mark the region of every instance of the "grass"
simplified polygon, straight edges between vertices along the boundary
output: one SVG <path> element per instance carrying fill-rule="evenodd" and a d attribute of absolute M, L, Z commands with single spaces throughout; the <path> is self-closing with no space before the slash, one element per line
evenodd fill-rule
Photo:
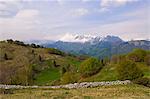
<path fill-rule="evenodd" d="M 117 80 L 117 76 L 116 67 L 115 65 L 108 65 L 106 66 L 97 74 L 87 78 L 81 80 L 84 81 L 110 81 Z"/>
<path fill-rule="evenodd" d="M 51 68 L 49 69 L 43 70 L 42 72 L 37 75 L 35 80 L 35 84 L 40 85 L 46 85 L 55 80 L 58 80 L 61 76 L 60 72 L 58 68 Z"/>
<path fill-rule="evenodd" d="M 110 65 L 105 65 L 107 66 L 103 67 L 101 71 L 95 75 L 92 76 L 87 78 L 81 79 L 80 83 L 82 81 L 109 81 L 118 80 L 117 75 L 117 71 L 116 70 L 117 64 L 108 64 Z M 144 63 L 135 63 L 137 64 L 137 68 L 138 67 L 143 71 L 144 77 L 150 78 L 150 67 L 148 66 Z"/>
<path fill-rule="evenodd" d="M 13 94 L 1 94 L 0 97 L 2 99 L 149 99 L 150 97 L 150 88 L 138 85 L 131 84 L 129 85 L 121 85 L 107 86 L 103 86 L 95 88 L 90 88 L 72 89 L 38 89 L 23 89 L 15 90 L 14 89 Z"/>
<path fill-rule="evenodd" d="M 148 66 L 144 63 L 137 63 L 137 66 L 143 71 L 144 75 L 144 77 L 150 78 L 150 66 Z"/>

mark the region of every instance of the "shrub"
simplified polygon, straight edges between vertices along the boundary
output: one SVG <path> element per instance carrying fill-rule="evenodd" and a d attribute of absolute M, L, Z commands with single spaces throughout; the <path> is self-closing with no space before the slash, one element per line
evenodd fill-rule
<path fill-rule="evenodd" d="M 121 80 L 131 80 L 142 77 L 143 75 L 142 71 L 138 68 L 134 62 L 128 61 L 123 61 L 125 62 L 121 62 L 119 65 L 117 69 L 118 74 L 118 78 Z"/>
<path fill-rule="evenodd" d="M 68 72 L 64 73 L 61 79 L 61 82 L 62 84 L 73 83 L 77 82 L 79 78 L 78 74 L 71 72 Z"/>
<path fill-rule="evenodd" d="M 146 51 L 141 49 L 135 49 L 135 50 L 127 55 L 127 58 L 131 60 L 131 61 L 138 62 L 144 62 L 144 58 L 146 55 Z"/>
<path fill-rule="evenodd" d="M 132 82 L 134 83 L 142 85 L 149 87 L 150 87 L 150 78 L 140 78 L 136 79 Z"/>
<path fill-rule="evenodd" d="M 120 61 L 125 61 L 126 60 L 125 55 L 113 55 L 111 58 L 111 62 L 116 64 L 122 62 Z"/>
<path fill-rule="evenodd" d="M 98 72 L 99 72 L 99 70 L 103 67 L 99 60 L 95 58 L 90 58 L 88 59 L 84 61 L 83 60 L 83 64 L 82 62 L 81 65 L 79 69 L 79 70 L 81 73 L 81 74 L 83 77 L 87 77 L 95 74 Z"/>
<path fill-rule="evenodd" d="M 3 59 L 8 60 L 7 54 L 5 52 L 4 57 L 5 58 Z"/>
<path fill-rule="evenodd" d="M 147 54 L 144 59 L 144 61 L 149 67 L 150 65 L 150 54 Z"/>
<path fill-rule="evenodd" d="M 14 92 L 13 93 L 14 89 L 0 89 L 0 94 L 13 94 Z"/>
<path fill-rule="evenodd" d="M 48 48 L 48 53 L 51 54 L 62 55 L 62 56 L 66 54 L 61 51 L 57 49 L 53 48 Z"/>
<path fill-rule="evenodd" d="M 7 41 L 8 43 L 12 43 L 15 42 L 11 39 L 8 39 Z"/>

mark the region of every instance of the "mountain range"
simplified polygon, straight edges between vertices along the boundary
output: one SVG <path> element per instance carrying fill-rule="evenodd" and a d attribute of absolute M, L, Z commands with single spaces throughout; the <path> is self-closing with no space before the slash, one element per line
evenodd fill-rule
<path fill-rule="evenodd" d="M 145 49 L 146 50 L 150 50 L 150 41 L 148 40 L 137 40 L 125 41 L 120 38 L 117 36 L 112 36 L 108 35 L 105 37 L 96 36 L 88 35 L 75 35 L 67 34 L 60 39 L 56 41 L 52 41 L 46 40 L 48 41 L 43 41 L 40 43 L 39 42 L 37 43 L 46 47 L 50 47 L 59 49 L 60 50 L 74 54 L 81 55 L 87 55 L 94 56 L 100 58 L 111 57 L 112 55 L 123 54 L 130 52 L 134 49 L 137 48 Z M 32 42 L 34 43 L 38 42 L 36 41 L 37 42 Z"/>

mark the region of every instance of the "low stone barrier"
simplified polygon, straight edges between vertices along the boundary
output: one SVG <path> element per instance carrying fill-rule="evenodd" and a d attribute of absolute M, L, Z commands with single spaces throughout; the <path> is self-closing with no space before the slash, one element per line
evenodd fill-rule
<path fill-rule="evenodd" d="M 127 80 L 123 81 L 110 81 L 96 82 L 86 82 L 78 83 L 70 84 L 55 86 L 28 86 L 14 85 L 4 85 L 0 84 L 0 88 L 3 89 L 17 89 L 32 88 L 50 88 L 54 89 L 65 88 L 69 89 L 84 88 L 89 88 L 90 86 L 90 88 L 94 87 L 103 86 L 118 85 L 126 85 L 131 83 L 131 81 Z"/>

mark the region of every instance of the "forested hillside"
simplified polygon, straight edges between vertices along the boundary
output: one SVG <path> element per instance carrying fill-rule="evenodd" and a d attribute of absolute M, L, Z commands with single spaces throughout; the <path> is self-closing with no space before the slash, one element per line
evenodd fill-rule
<path fill-rule="evenodd" d="M 14 41 L 8 40 L 7 42 L 5 41 L 1 41 L 0 44 L 0 83 L 9 84 L 19 84 L 23 85 L 38 84 L 44 84 L 49 83 L 52 81 L 58 80 L 61 76 L 61 68 L 69 66 L 76 66 L 80 63 L 80 59 L 65 53 L 60 51 L 56 49 L 50 48 L 43 48 L 40 46 L 33 44 L 29 45 L 19 41 Z"/>
<path fill-rule="evenodd" d="M 105 58 L 101 59 L 101 60 L 94 57 L 84 56 L 76 56 L 61 51 L 53 48 L 45 48 L 41 46 L 33 44 L 24 44 L 23 42 L 17 41 L 8 40 L 6 41 L 1 41 L 0 44 L 0 83 L 4 84 L 8 84 L 31 85 L 57 85 L 71 83 L 89 81 L 102 81 L 125 80 L 131 80 L 137 83 L 142 84 L 146 86 L 149 86 L 150 84 L 149 80 L 150 76 L 150 51 L 148 51 L 140 49 L 135 49 L 131 52 L 127 54 L 117 55 L 115 55 L 110 58 Z"/>

